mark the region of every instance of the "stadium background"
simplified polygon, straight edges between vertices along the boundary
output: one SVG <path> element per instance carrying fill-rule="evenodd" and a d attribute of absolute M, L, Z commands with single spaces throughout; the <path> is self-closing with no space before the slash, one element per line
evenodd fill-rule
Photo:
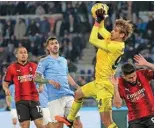
<path fill-rule="evenodd" d="M 9 128 L 9 122 L 11 125 L 11 120 L 8 120 L 8 122 L 3 121 L 11 118 L 8 114 L 7 118 L 4 118 L 8 113 L 4 111 L 8 109 L 5 100 L 4 92 L 2 88 L 2 79 L 8 65 L 15 60 L 14 51 L 19 46 L 24 46 L 28 49 L 29 53 L 29 60 L 37 62 L 38 57 L 44 55 L 46 52 L 44 48 L 44 44 L 46 39 L 50 36 L 57 36 L 60 43 L 60 55 L 66 57 L 68 61 L 69 69 L 70 74 L 74 77 L 77 83 L 81 86 L 88 82 L 93 80 L 94 76 L 95 56 L 96 50 L 88 41 L 91 29 L 94 21 L 91 15 L 91 8 L 96 2 L 83 1 L 83 2 L 72 1 L 62 2 L 55 1 L 51 2 L 47 1 L 43 2 L 31 1 L 27 2 L 21 1 L 16 2 L 10 1 L 11 2 L 3 1 L 5 2 L 0 1 L 0 106 L 1 110 L 0 114 L 0 118 L 3 123 L 6 128 Z M 110 31 L 114 22 L 116 18 L 122 18 L 131 20 L 134 24 L 135 29 L 133 34 L 131 38 L 126 41 L 126 46 L 125 53 L 120 64 L 127 61 L 133 63 L 132 59 L 134 54 L 140 53 L 150 62 L 154 63 L 154 1 L 130 1 L 126 2 L 120 1 L 104 1 L 109 7 L 109 17 L 106 21 L 106 28 Z M 84 117 L 87 111 L 95 112 L 94 116 L 85 116 L 85 118 L 81 118 L 87 123 L 83 128 L 96 128 L 100 126 L 97 121 L 95 126 L 95 121 L 100 120 L 99 116 L 95 107 L 96 103 L 93 99 L 85 99 L 84 106 L 82 111 Z M 113 116 L 120 115 L 121 111 L 116 111 L 116 115 L 115 112 Z M 118 77 L 120 74 L 120 68 L 118 68 L 117 73 Z M 92 125 L 88 126 L 88 119 L 91 124 Z M 126 108 L 125 110 L 121 109 L 126 113 Z M 123 119 L 122 118 L 117 120 L 119 121 Z M 128 123 L 122 121 L 124 124 Z M 126 116 L 124 120 L 126 122 Z M 89 106 L 90 108 L 86 108 Z M 95 118 L 95 114 L 97 117 Z"/>

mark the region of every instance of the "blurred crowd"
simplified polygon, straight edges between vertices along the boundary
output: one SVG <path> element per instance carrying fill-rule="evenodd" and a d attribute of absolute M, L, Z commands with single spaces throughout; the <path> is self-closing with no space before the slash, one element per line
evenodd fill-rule
<path fill-rule="evenodd" d="M 0 1 L 0 66 L 0 86 L 2 83 L 2 77 L 6 71 L 6 67 L 13 61 L 15 60 L 14 51 L 19 46 L 24 46 L 28 49 L 29 53 L 29 57 L 31 61 L 37 62 L 37 57 L 46 54 L 46 51 L 44 47 L 46 39 L 50 36 L 57 36 L 60 43 L 60 54 L 67 58 L 70 72 L 77 72 L 76 64 L 81 58 L 83 54 L 83 50 L 87 45 L 89 36 L 93 23 L 93 19 L 91 15 L 91 8 L 96 2 L 82 1 L 81 2 L 75 1 L 38 1 Z M 153 13 L 149 13 L 154 11 L 154 1 L 125 1 L 127 2 L 119 1 L 120 2 L 113 1 L 105 2 L 109 7 L 109 17 L 106 21 L 106 27 L 109 31 L 112 30 L 115 19 L 120 17 L 131 20 L 134 25 L 134 32 L 131 38 L 127 41 L 126 45 L 125 54 L 122 59 L 122 62 L 127 61 L 132 61 L 133 54 L 141 53 L 148 61 L 153 62 L 154 46 L 154 20 Z M 94 71 L 88 70 L 87 72 L 81 69 L 80 74 L 82 75 L 78 77 L 77 81 L 80 86 L 92 80 L 93 78 L 92 76 Z M 146 14 L 144 18 L 140 16 L 142 15 Z M 146 13 L 139 13 L 144 12 Z"/>

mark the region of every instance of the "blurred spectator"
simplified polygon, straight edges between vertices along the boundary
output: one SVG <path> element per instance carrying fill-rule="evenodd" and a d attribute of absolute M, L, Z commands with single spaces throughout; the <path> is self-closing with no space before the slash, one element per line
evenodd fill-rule
<path fill-rule="evenodd" d="M 23 14 L 27 14 L 27 12 L 26 5 L 24 1 L 16 1 L 15 10 L 15 14 L 20 14 L 18 15 Z"/>
<path fill-rule="evenodd" d="M 14 26 L 12 21 L 11 20 L 10 18 L 9 21 L 8 19 L 4 25 L 4 31 L 3 36 L 8 39 L 14 34 Z"/>
<path fill-rule="evenodd" d="M 41 19 L 40 17 L 40 26 L 39 24 L 40 33 L 44 35 L 47 35 L 50 30 L 50 25 L 46 17 L 42 17 Z"/>
<path fill-rule="evenodd" d="M 146 27 L 147 27 L 147 31 L 148 29 L 151 30 L 153 33 L 154 36 L 154 19 L 152 15 L 150 15 L 149 18 L 149 20 Z"/>
<path fill-rule="evenodd" d="M 17 40 L 19 40 L 23 39 L 23 38 L 26 34 L 26 28 L 27 30 L 26 25 L 24 19 L 20 19 L 22 18 L 16 20 L 16 22 L 14 32 L 14 34 Z"/>
<path fill-rule="evenodd" d="M 36 9 L 35 14 L 40 15 L 46 14 L 45 13 L 45 11 L 43 7 L 42 6 L 38 6 Z"/>
<path fill-rule="evenodd" d="M 72 62 L 71 61 L 70 59 L 67 59 L 68 67 L 69 73 L 76 72 L 77 70 L 77 69 L 76 65 Z"/>

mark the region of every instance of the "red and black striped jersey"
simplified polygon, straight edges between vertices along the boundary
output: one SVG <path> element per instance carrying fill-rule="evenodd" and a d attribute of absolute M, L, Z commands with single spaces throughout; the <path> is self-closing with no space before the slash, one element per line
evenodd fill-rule
<path fill-rule="evenodd" d="M 137 77 L 137 84 L 134 86 L 127 82 L 122 78 L 119 79 L 119 92 L 122 99 L 124 99 L 128 108 L 128 117 L 129 121 L 134 120 L 151 115 L 154 115 L 154 98 L 152 89 L 150 83 L 150 79 L 151 81 L 154 77 L 154 72 L 151 70 L 138 70 L 136 71 Z"/>
<path fill-rule="evenodd" d="M 22 65 L 18 63 L 13 63 L 8 67 L 4 80 L 7 82 L 13 82 L 15 86 L 15 100 L 16 102 L 22 100 L 29 100 L 38 101 L 39 99 L 38 94 L 38 90 L 37 92 L 36 86 L 33 80 L 37 66 L 35 63 L 31 62 L 28 62 L 24 65 Z"/>

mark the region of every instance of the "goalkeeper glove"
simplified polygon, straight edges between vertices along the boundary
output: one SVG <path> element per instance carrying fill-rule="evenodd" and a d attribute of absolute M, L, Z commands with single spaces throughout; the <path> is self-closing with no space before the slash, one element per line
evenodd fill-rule
<path fill-rule="evenodd" d="M 97 17 L 96 17 L 95 21 L 98 23 L 100 23 L 103 19 L 104 21 L 105 15 L 104 17 L 105 13 L 104 9 L 100 8 L 102 9 L 97 9 L 96 12 L 95 12 Z"/>

